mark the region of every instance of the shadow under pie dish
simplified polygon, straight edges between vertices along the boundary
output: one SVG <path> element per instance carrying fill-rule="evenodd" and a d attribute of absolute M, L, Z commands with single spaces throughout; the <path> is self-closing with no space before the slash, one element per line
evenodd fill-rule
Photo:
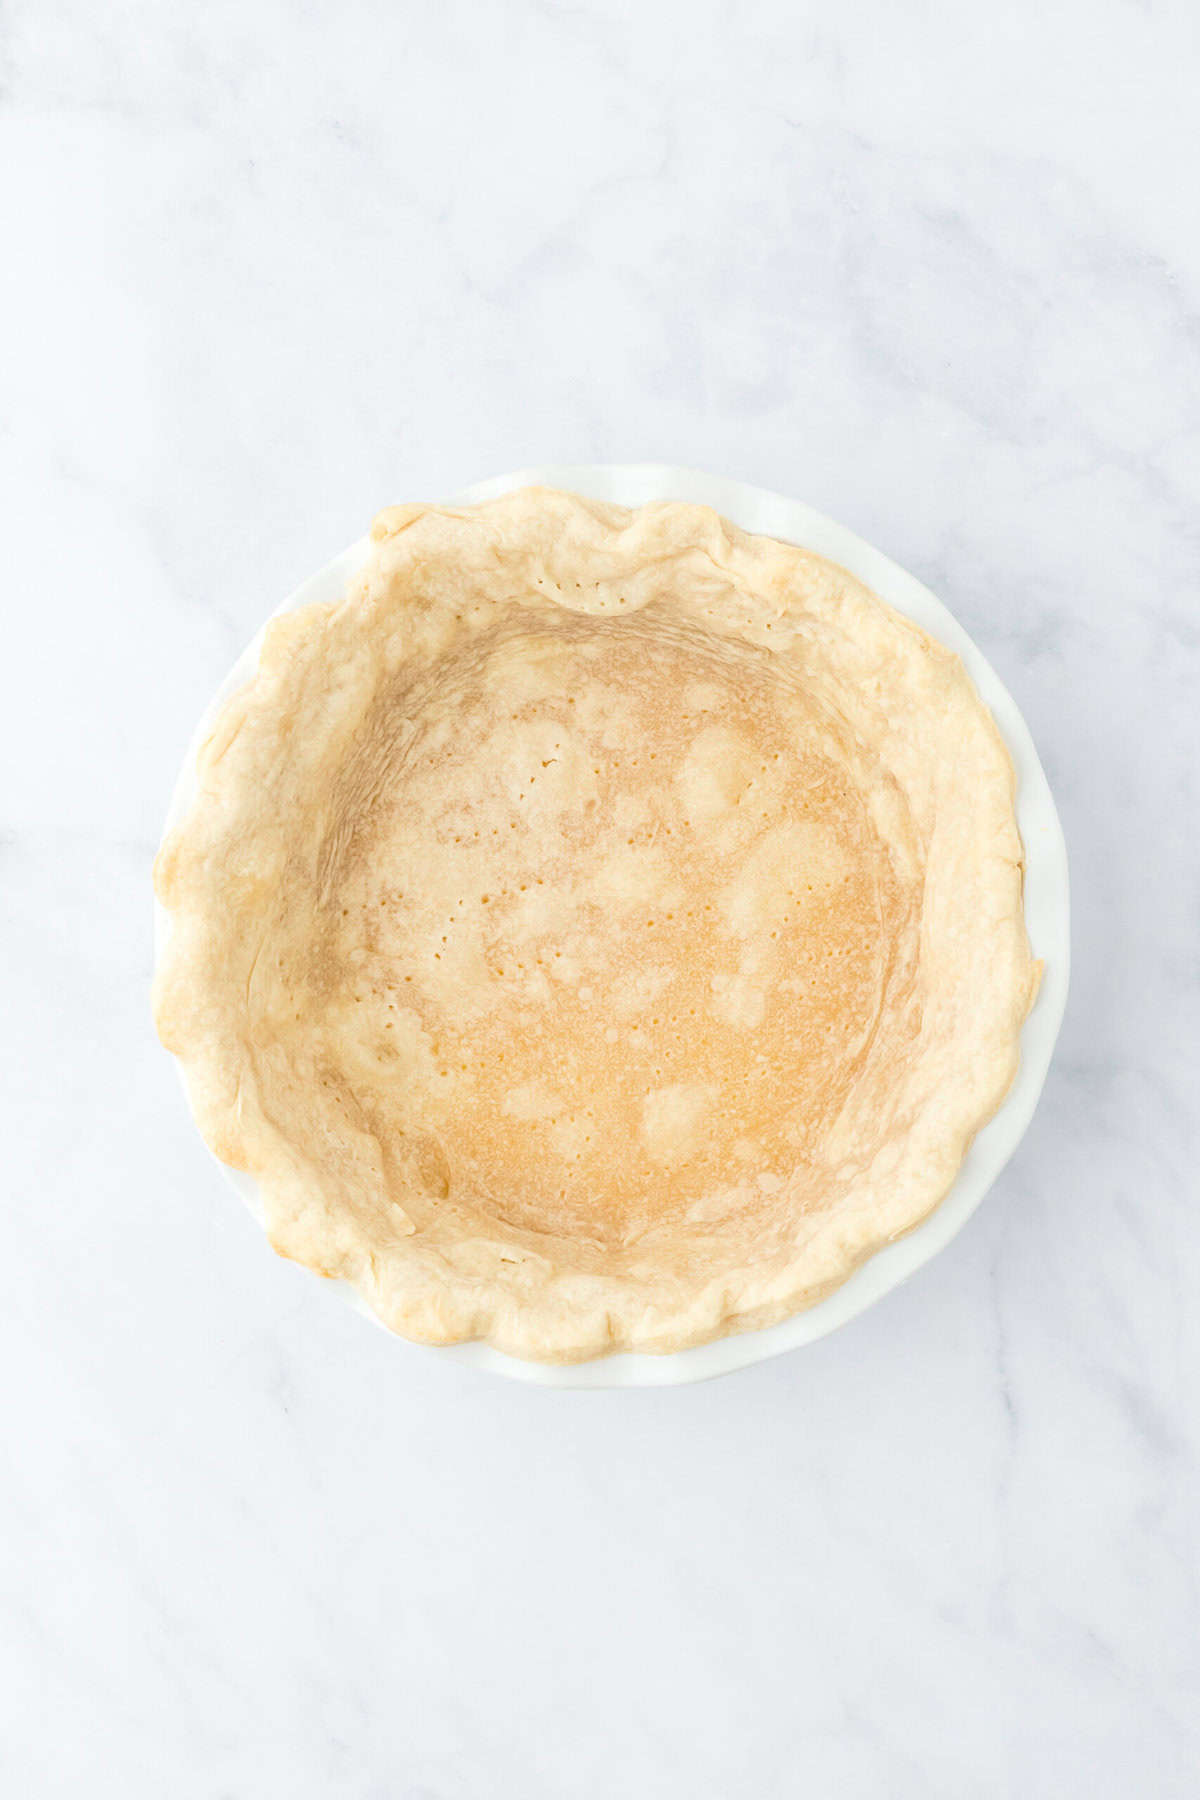
<path fill-rule="evenodd" d="M 370 557 L 339 603 L 300 608 L 269 626 L 256 677 L 227 702 L 199 756 L 197 797 L 161 851 L 155 879 L 172 924 L 155 987 L 159 1032 L 183 1063 L 198 1124 L 218 1156 L 255 1176 L 272 1244 L 322 1273 L 350 1280 L 385 1325 L 428 1344 L 481 1338 L 514 1356 L 569 1363 L 619 1350 L 666 1352 L 777 1321 L 824 1298 L 867 1257 L 926 1218 L 951 1186 L 968 1143 L 1008 1090 L 1037 977 L 1021 914 L 1022 857 L 1008 753 L 959 660 L 820 555 L 736 529 L 706 507 L 666 502 L 629 510 L 542 488 L 473 506 L 392 508 L 375 522 Z"/>

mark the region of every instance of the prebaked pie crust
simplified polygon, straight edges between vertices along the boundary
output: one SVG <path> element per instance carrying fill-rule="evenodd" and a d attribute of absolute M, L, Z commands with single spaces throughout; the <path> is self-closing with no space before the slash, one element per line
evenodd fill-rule
<path fill-rule="evenodd" d="M 172 924 L 155 989 L 159 1033 L 184 1065 L 197 1122 L 218 1157 L 256 1177 L 275 1249 L 356 1287 L 389 1328 L 429 1344 L 481 1338 L 514 1356 L 568 1362 L 622 1349 L 665 1352 L 776 1321 L 830 1293 L 872 1252 L 919 1224 L 948 1192 L 970 1140 L 1009 1089 L 1037 979 L 1022 918 L 1022 858 L 1007 750 L 959 660 L 837 567 L 804 549 L 743 533 L 706 508 L 669 502 L 631 511 L 536 487 L 475 507 L 400 506 L 375 519 L 370 559 L 339 604 L 306 606 L 269 626 L 256 677 L 228 701 L 198 758 L 199 795 L 158 856 L 155 883 Z"/>

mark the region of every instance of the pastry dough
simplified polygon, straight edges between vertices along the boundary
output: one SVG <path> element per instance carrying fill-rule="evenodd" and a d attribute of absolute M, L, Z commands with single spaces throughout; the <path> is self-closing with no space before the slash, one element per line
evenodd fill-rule
<path fill-rule="evenodd" d="M 959 660 L 836 567 L 806 550 L 740 532 L 707 508 L 667 502 L 632 511 L 529 488 L 474 508 L 397 507 L 376 518 L 370 559 L 341 602 L 286 613 L 268 628 L 256 677 L 227 703 L 199 756 L 197 799 L 158 857 L 155 882 L 173 923 L 155 990 L 159 1032 L 184 1065 L 198 1125 L 219 1157 L 257 1178 L 271 1242 L 282 1253 L 355 1285 L 387 1326 L 429 1344 L 479 1337 L 516 1356 L 569 1362 L 620 1349 L 664 1352 L 777 1320 L 827 1295 L 869 1254 L 923 1220 L 949 1189 L 972 1136 L 1007 1092 L 1037 977 L 1021 916 L 1022 860 L 1008 753 Z"/>

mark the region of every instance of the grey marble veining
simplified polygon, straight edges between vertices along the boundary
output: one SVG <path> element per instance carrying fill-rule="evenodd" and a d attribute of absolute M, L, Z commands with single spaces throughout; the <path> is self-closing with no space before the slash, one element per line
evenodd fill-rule
<path fill-rule="evenodd" d="M 1200 227 L 1194 198 L 1200 17 L 1189 3 L 934 8 L 697 4 L 293 7 L 273 0 L 195 8 L 14 0 L 0 13 L 1 481 L 7 516 L 0 808 L 6 1255 L 1 1259 L 0 1784 L 11 1794 L 385 1800 L 709 1795 L 1161 1800 L 1198 1791 L 1200 1697 L 1200 1184 L 1200 854 L 1196 849 L 1200 619 Z M 201 704 L 269 608 L 391 500 L 439 493 L 525 462 L 658 459 L 711 468 L 805 497 L 924 577 L 972 631 L 1029 718 L 1056 792 L 1072 855 L 1076 964 L 1059 1057 L 1025 1143 L 970 1228 L 914 1281 L 837 1336 L 773 1364 L 697 1390 L 559 1396 L 473 1377 L 371 1330 L 303 1273 L 273 1259 L 206 1157 L 148 1025 L 149 866 L 175 768 Z"/>

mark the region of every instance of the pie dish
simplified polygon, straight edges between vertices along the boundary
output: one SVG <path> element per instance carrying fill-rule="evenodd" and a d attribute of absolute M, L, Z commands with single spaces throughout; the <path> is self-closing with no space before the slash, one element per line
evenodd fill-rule
<path fill-rule="evenodd" d="M 1007 1092 L 1037 978 L 1021 914 L 1022 857 L 1008 752 L 958 659 L 820 555 L 740 531 L 705 507 L 666 503 L 634 512 L 537 488 L 474 508 L 393 508 L 376 522 L 371 555 L 342 600 L 288 613 L 269 629 L 256 678 L 228 701 L 200 755 L 194 804 L 160 852 L 156 884 L 173 923 L 156 984 L 158 1026 L 183 1064 L 200 1129 L 222 1159 L 254 1175 L 275 1248 L 355 1286 L 386 1325 L 427 1343 L 482 1339 L 511 1355 L 565 1363 L 621 1350 L 672 1351 L 786 1318 L 838 1288 L 862 1261 L 921 1222 L 948 1192 L 969 1141 Z"/>

